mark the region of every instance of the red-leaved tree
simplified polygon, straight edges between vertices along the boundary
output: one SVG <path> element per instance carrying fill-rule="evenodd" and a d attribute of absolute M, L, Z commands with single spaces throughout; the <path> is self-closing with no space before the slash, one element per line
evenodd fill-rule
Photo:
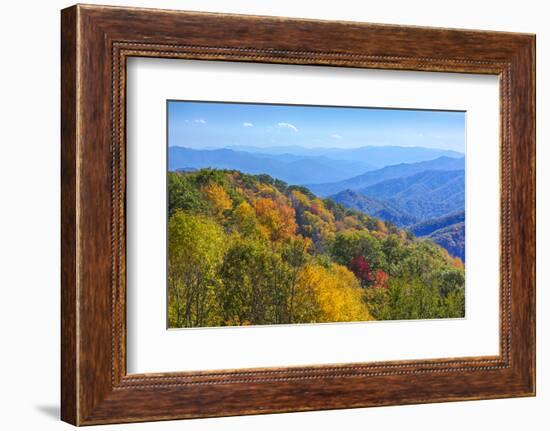
<path fill-rule="evenodd" d="M 366 260 L 362 255 L 356 255 L 350 262 L 348 266 L 349 268 L 361 282 L 363 284 L 365 284 L 373 280 L 373 279 L 369 263 Z"/>

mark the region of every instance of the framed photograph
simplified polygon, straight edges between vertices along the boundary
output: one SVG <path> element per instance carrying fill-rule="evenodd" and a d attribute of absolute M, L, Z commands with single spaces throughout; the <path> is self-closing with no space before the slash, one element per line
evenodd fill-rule
<path fill-rule="evenodd" d="M 68 423 L 82 425 L 528 396 L 535 395 L 535 35 L 126 8 L 77 5 L 62 11 L 62 385 L 61 416 Z"/>

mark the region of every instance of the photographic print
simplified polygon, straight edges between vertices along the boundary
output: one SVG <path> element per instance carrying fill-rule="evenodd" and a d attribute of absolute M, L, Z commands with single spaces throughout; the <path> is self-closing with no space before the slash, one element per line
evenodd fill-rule
<path fill-rule="evenodd" d="M 167 104 L 168 151 L 167 156 L 168 328 L 179 328 L 456 318 L 465 317 L 465 112 L 425 110 L 169 100 Z"/>

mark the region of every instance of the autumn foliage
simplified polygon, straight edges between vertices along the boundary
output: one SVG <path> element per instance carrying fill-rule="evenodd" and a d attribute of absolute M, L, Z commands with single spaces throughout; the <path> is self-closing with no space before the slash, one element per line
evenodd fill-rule
<path fill-rule="evenodd" d="M 289 185 L 265 175 L 248 175 L 235 171 L 204 169 L 194 172 L 169 174 L 168 271 L 169 327 L 192 327 L 358 321 L 417 318 L 463 317 L 464 313 L 464 266 L 434 243 L 420 239 L 389 224 L 360 212 L 346 209 L 330 200 L 319 199 L 306 188 Z"/>
<path fill-rule="evenodd" d="M 367 283 L 372 281 L 373 277 L 371 273 L 370 267 L 368 263 L 365 258 L 361 255 L 357 255 L 350 261 L 349 266 L 350 269 L 357 278 L 363 283 Z"/>
<path fill-rule="evenodd" d="M 282 241 L 290 238 L 295 235 L 297 226 L 295 220 L 295 210 L 284 202 L 277 201 L 267 198 L 261 198 L 254 201 L 254 208 L 261 230 L 265 237 L 274 242 Z"/>

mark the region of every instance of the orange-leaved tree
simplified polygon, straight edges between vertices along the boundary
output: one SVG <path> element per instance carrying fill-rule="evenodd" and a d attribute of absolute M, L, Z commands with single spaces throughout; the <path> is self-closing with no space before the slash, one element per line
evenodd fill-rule
<path fill-rule="evenodd" d="M 287 239 L 294 236 L 297 228 L 294 209 L 290 206 L 282 202 L 277 202 L 268 198 L 259 198 L 254 203 L 254 207 L 258 221 L 260 221 L 262 233 L 268 238 L 275 242 Z"/>

